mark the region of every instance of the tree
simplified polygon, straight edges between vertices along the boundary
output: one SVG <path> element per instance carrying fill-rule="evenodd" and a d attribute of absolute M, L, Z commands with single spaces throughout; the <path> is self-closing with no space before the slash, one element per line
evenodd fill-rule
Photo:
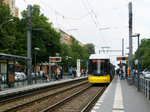
<path fill-rule="evenodd" d="M 32 54 L 32 58 L 34 58 L 34 52 L 35 54 L 34 48 L 37 47 L 41 49 L 41 51 L 37 52 L 37 62 L 43 62 L 47 61 L 48 63 L 49 59 L 49 56 L 55 56 L 56 51 L 57 52 L 60 52 L 60 35 L 53 27 L 52 29 L 52 24 L 48 22 L 48 18 L 43 14 L 42 15 L 40 11 L 40 7 L 39 5 L 35 5 L 33 6 L 32 7 L 32 48 L 33 50 Z M 27 10 L 24 10 L 22 13 L 23 18 L 20 20 L 23 21 L 19 24 L 21 24 L 21 26 L 26 24 L 26 22 L 24 22 L 26 19 L 27 14 Z M 27 37 L 26 33 L 25 35 L 24 32 L 25 31 L 20 31 L 25 36 L 23 36 L 25 41 Z M 26 27 L 25 29 L 27 30 Z"/>
<path fill-rule="evenodd" d="M 86 51 L 89 55 L 94 54 L 95 54 L 95 46 L 91 43 L 86 43 L 88 44 L 84 45 Z"/>
<path fill-rule="evenodd" d="M 1 25 L 0 28 L 0 52 L 3 53 L 11 54 L 15 54 L 16 50 L 14 49 L 16 40 L 16 23 L 14 21 L 8 22 L 9 20 L 13 18 L 11 14 L 10 15 L 10 11 L 9 6 L 3 3 L 3 0 L 0 0 L 0 24 Z M 6 24 L 3 24 L 4 23 Z"/>
<path fill-rule="evenodd" d="M 150 54 L 150 39 L 143 39 L 142 38 L 141 43 L 139 47 L 140 61 L 140 68 L 143 69 L 147 68 L 150 69 L 150 56 L 149 58 Z M 138 51 L 136 51 L 134 56 L 133 59 L 133 64 L 134 62 L 137 58 Z M 135 69 L 135 64 L 134 67 Z"/>

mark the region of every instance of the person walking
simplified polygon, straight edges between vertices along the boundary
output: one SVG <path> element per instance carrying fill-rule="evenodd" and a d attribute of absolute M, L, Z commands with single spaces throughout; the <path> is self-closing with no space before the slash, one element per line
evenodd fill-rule
<path fill-rule="evenodd" d="M 121 80 L 125 80 L 123 70 L 121 69 L 120 71 L 121 75 L 120 73 L 121 77 Z"/>

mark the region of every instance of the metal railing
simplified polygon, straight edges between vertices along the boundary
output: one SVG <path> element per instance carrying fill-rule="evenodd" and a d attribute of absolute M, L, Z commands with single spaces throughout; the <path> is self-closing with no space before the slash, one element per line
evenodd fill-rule
<path fill-rule="evenodd" d="M 142 92 L 146 97 L 147 98 L 150 100 L 150 79 L 145 78 L 141 76 L 139 79 L 139 84 L 140 92 Z M 138 87 L 138 79 L 137 75 L 134 79 L 135 83 L 135 86 Z"/>
<path fill-rule="evenodd" d="M 6 79 L 6 77 L 4 81 L 1 81 L 0 79 L 0 91 L 3 90 L 4 90 L 17 87 L 27 86 L 28 85 L 28 81 L 27 78 L 19 79 L 19 78 L 15 80 L 12 87 L 8 87 L 8 85 Z M 48 82 L 55 81 L 56 81 L 56 74 L 52 74 L 50 78 L 52 80 L 48 81 L 47 80 L 47 78 L 45 77 L 40 76 L 34 77 L 31 78 L 31 84 L 45 83 Z M 67 74 L 69 73 L 64 73 L 63 75 L 63 79 L 72 79 L 72 75 Z M 88 76 L 87 75 L 87 74 L 83 76 L 82 77 Z"/>

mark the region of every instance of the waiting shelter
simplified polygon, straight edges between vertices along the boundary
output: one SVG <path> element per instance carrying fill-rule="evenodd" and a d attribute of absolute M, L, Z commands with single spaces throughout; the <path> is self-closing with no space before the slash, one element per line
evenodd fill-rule
<path fill-rule="evenodd" d="M 0 54 L 0 73 L 1 75 L 6 77 L 6 83 L 8 86 L 9 87 L 13 87 L 14 85 L 14 79 L 15 81 L 14 77 L 15 79 L 14 69 L 14 65 L 16 61 L 28 60 L 27 59 L 29 58 L 20 56 L 7 54 L 1 53 Z"/>

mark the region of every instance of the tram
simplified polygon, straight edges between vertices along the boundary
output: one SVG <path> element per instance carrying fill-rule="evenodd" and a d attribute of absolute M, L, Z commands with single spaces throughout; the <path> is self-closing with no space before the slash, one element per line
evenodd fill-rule
<path fill-rule="evenodd" d="M 89 58 L 88 65 L 88 82 L 91 83 L 110 83 L 112 78 L 113 70 L 111 69 L 114 69 L 110 66 L 112 65 L 110 61 L 110 57 L 109 59 L 108 55 L 92 54 L 91 55 Z"/>

